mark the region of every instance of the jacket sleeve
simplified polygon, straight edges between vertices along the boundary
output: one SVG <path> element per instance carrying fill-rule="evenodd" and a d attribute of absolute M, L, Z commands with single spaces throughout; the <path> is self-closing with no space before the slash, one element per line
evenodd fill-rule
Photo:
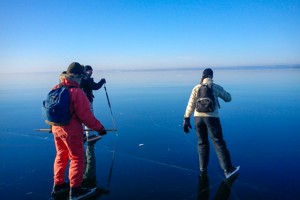
<path fill-rule="evenodd" d="M 103 85 L 104 84 L 100 81 L 97 83 L 95 83 L 93 79 L 91 79 L 90 84 L 92 90 L 99 90 Z"/>
<path fill-rule="evenodd" d="M 213 88 L 216 93 L 217 97 L 219 97 L 225 101 L 226 102 L 230 102 L 231 100 L 231 94 L 229 93 L 225 90 L 220 85 L 214 84 L 214 88 Z"/>
<path fill-rule="evenodd" d="M 184 116 L 184 118 L 189 118 L 193 113 L 195 109 L 196 105 L 197 96 L 197 92 L 200 86 L 201 85 L 198 85 L 194 87 L 190 96 L 186 109 Z"/>
<path fill-rule="evenodd" d="M 88 99 L 82 90 L 78 88 L 71 88 L 72 92 L 71 95 L 72 93 L 73 106 L 74 112 L 81 122 L 88 127 L 93 130 L 98 131 L 102 130 L 104 128 L 100 121 L 96 119 L 90 108 L 90 104 Z"/>

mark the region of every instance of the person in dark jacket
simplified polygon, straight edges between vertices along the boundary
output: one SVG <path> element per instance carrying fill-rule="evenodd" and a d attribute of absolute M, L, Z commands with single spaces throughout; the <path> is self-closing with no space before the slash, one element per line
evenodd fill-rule
<path fill-rule="evenodd" d="M 106 81 L 103 77 L 97 84 L 92 77 L 93 72 L 93 68 L 89 65 L 85 65 L 84 67 L 84 71 L 86 75 L 81 81 L 80 87 L 81 87 L 84 92 L 89 100 L 90 104 L 90 108 L 93 113 L 93 98 L 94 100 L 93 90 L 99 90 L 106 82 Z M 88 144 L 90 142 L 91 142 L 99 140 L 101 137 L 100 135 L 96 135 L 95 132 L 90 131 L 86 131 L 86 136 Z"/>

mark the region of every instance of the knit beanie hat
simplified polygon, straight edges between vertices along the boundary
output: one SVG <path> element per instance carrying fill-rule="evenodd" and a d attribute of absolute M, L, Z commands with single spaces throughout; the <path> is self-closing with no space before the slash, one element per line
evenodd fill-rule
<path fill-rule="evenodd" d="M 213 70 L 209 68 L 206 68 L 203 72 L 202 78 L 208 78 L 208 77 L 212 78 L 213 76 Z"/>
<path fill-rule="evenodd" d="M 90 70 L 93 70 L 91 66 L 89 65 L 85 65 L 84 68 L 85 73 L 86 72 Z"/>
<path fill-rule="evenodd" d="M 67 70 L 66 74 L 69 75 L 82 75 L 84 74 L 84 70 L 82 65 L 77 62 L 74 62 L 70 64 Z"/>

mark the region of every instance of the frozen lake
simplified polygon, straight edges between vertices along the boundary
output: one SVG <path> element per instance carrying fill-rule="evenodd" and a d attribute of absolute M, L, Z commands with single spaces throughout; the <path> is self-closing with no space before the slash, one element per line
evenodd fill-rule
<path fill-rule="evenodd" d="M 241 165 L 240 174 L 230 187 L 223 183 L 224 175 L 219 165 L 214 149 L 211 147 L 210 162 L 208 172 L 208 180 L 199 180 L 197 143 L 194 129 L 187 136 L 182 129 L 183 115 L 192 89 L 200 80 L 203 69 L 147 71 L 94 71 L 95 81 L 103 77 L 107 80 L 107 88 L 118 130 L 117 134 L 112 132 L 103 137 L 103 139 L 97 142 L 95 151 L 97 162 L 97 179 L 100 186 L 106 186 L 115 143 L 118 136 L 118 143 L 110 187 L 110 193 L 96 198 L 106 200 L 126 199 L 135 200 L 160 200 L 222 199 L 242 200 L 265 199 L 279 200 L 288 199 L 300 199 L 299 189 L 300 149 L 299 143 L 300 137 L 300 68 L 255 68 L 253 69 L 214 69 L 214 82 L 224 87 L 232 95 L 233 101 L 225 104 L 221 99 L 220 119 L 223 126 L 224 137 L 232 157 L 233 165 Z M 47 128 L 42 119 L 41 110 L 42 101 L 48 92 L 58 81 L 58 73 L 8 74 L 2 78 L 0 86 L 0 172 L 1 176 L 0 189 L 0 199 L 21 199 L 36 200 L 49 199 L 53 183 L 53 163 L 55 155 L 55 149 L 52 134 L 33 131 L 37 128 Z M 113 126 L 104 90 L 95 91 L 94 111 L 96 115 L 107 129 Z M 206 189 L 202 192 L 204 185 Z"/>

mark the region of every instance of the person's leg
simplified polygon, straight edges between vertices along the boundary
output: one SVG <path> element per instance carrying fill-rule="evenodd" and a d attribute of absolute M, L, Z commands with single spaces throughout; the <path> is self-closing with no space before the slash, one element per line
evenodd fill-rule
<path fill-rule="evenodd" d="M 95 194 L 96 194 L 97 189 L 96 187 L 90 188 L 85 188 L 81 186 L 83 181 L 84 165 L 84 149 L 82 137 L 82 133 L 72 136 L 67 139 L 67 142 L 69 150 L 70 165 L 69 169 L 70 189 L 69 194 L 69 198 L 70 200 L 81 199 L 86 198 Z"/>
<path fill-rule="evenodd" d="M 209 145 L 207 129 L 205 122 L 202 117 L 195 117 L 195 123 L 196 133 L 198 141 L 198 150 L 200 171 L 204 173 L 207 169 L 207 168 L 209 161 Z"/>
<path fill-rule="evenodd" d="M 80 187 L 82 183 L 84 170 L 84 150 L 82 137 L 81 137 L 79 133 L 78 135 L 73 135 L 72 137 L 68 137 L 67 139 L 67 143 L 69 151 L 70 166 L 69 167 L 69 174 L 70 186 L 71 188 L 76 187 Z"/>
<path fill-rule="evenodd" d="M 87 138 L 92 135 L 93 135 L 93 132 L 91 131 L 85 131 L 86 135 Z M 90 109 L 93 114 L 94 114 L 93 103 L 94 102 L 90 102 Z M 83 128 L 88 129 L 88 127 L 86 126 Z"/>
<path fill-rule="evenodd" d="M 224 171 L 229 170 L 233 167 L 231 161 L 230 154 L 227 148 L 225 140 L 223 139 L 222 126 L 221 128 L 220 118 L 208 117 L 205 119 L 207 125 L 208 131 L 210 134 L 211 139 L 215 149 L 221 166 Z"/>
<path fill-rule="evenodd" d="M 69 158 L 68 155 L 68 149 L 64 142 L 62 138 L 54 138 L 56 149 L 56 155 L 54 163 L 54 185 L 60 185 L 64 183 L 64 180 L 65 170 L 67 166 Z"/>
<path fill-rule="evenodd" d="M 85 172 L 83 178 L 83 182 L 85 186 L 95 186 L 96 184 L 96 160 L 94 150 L 94 144 L 96 143 L 91 142 L 87 144 L 85 158 L 86 156 L 85 168 Z"/>
<path fill-rule="evenodd" d="M 87 140 L 86 140 L 89 144 L 89 142 L 93 142 L 98 140 L 101 139 L 101 136 L 97 134 L 95 134 L 95 131 L 87 131 L 85 132 Z M 94 113 L 93 104 L 93 102 L 90 102 L 90 108 L 92 113 Z M 89 128 L 85 126 L 85 129 L 87 129 Z"/>

